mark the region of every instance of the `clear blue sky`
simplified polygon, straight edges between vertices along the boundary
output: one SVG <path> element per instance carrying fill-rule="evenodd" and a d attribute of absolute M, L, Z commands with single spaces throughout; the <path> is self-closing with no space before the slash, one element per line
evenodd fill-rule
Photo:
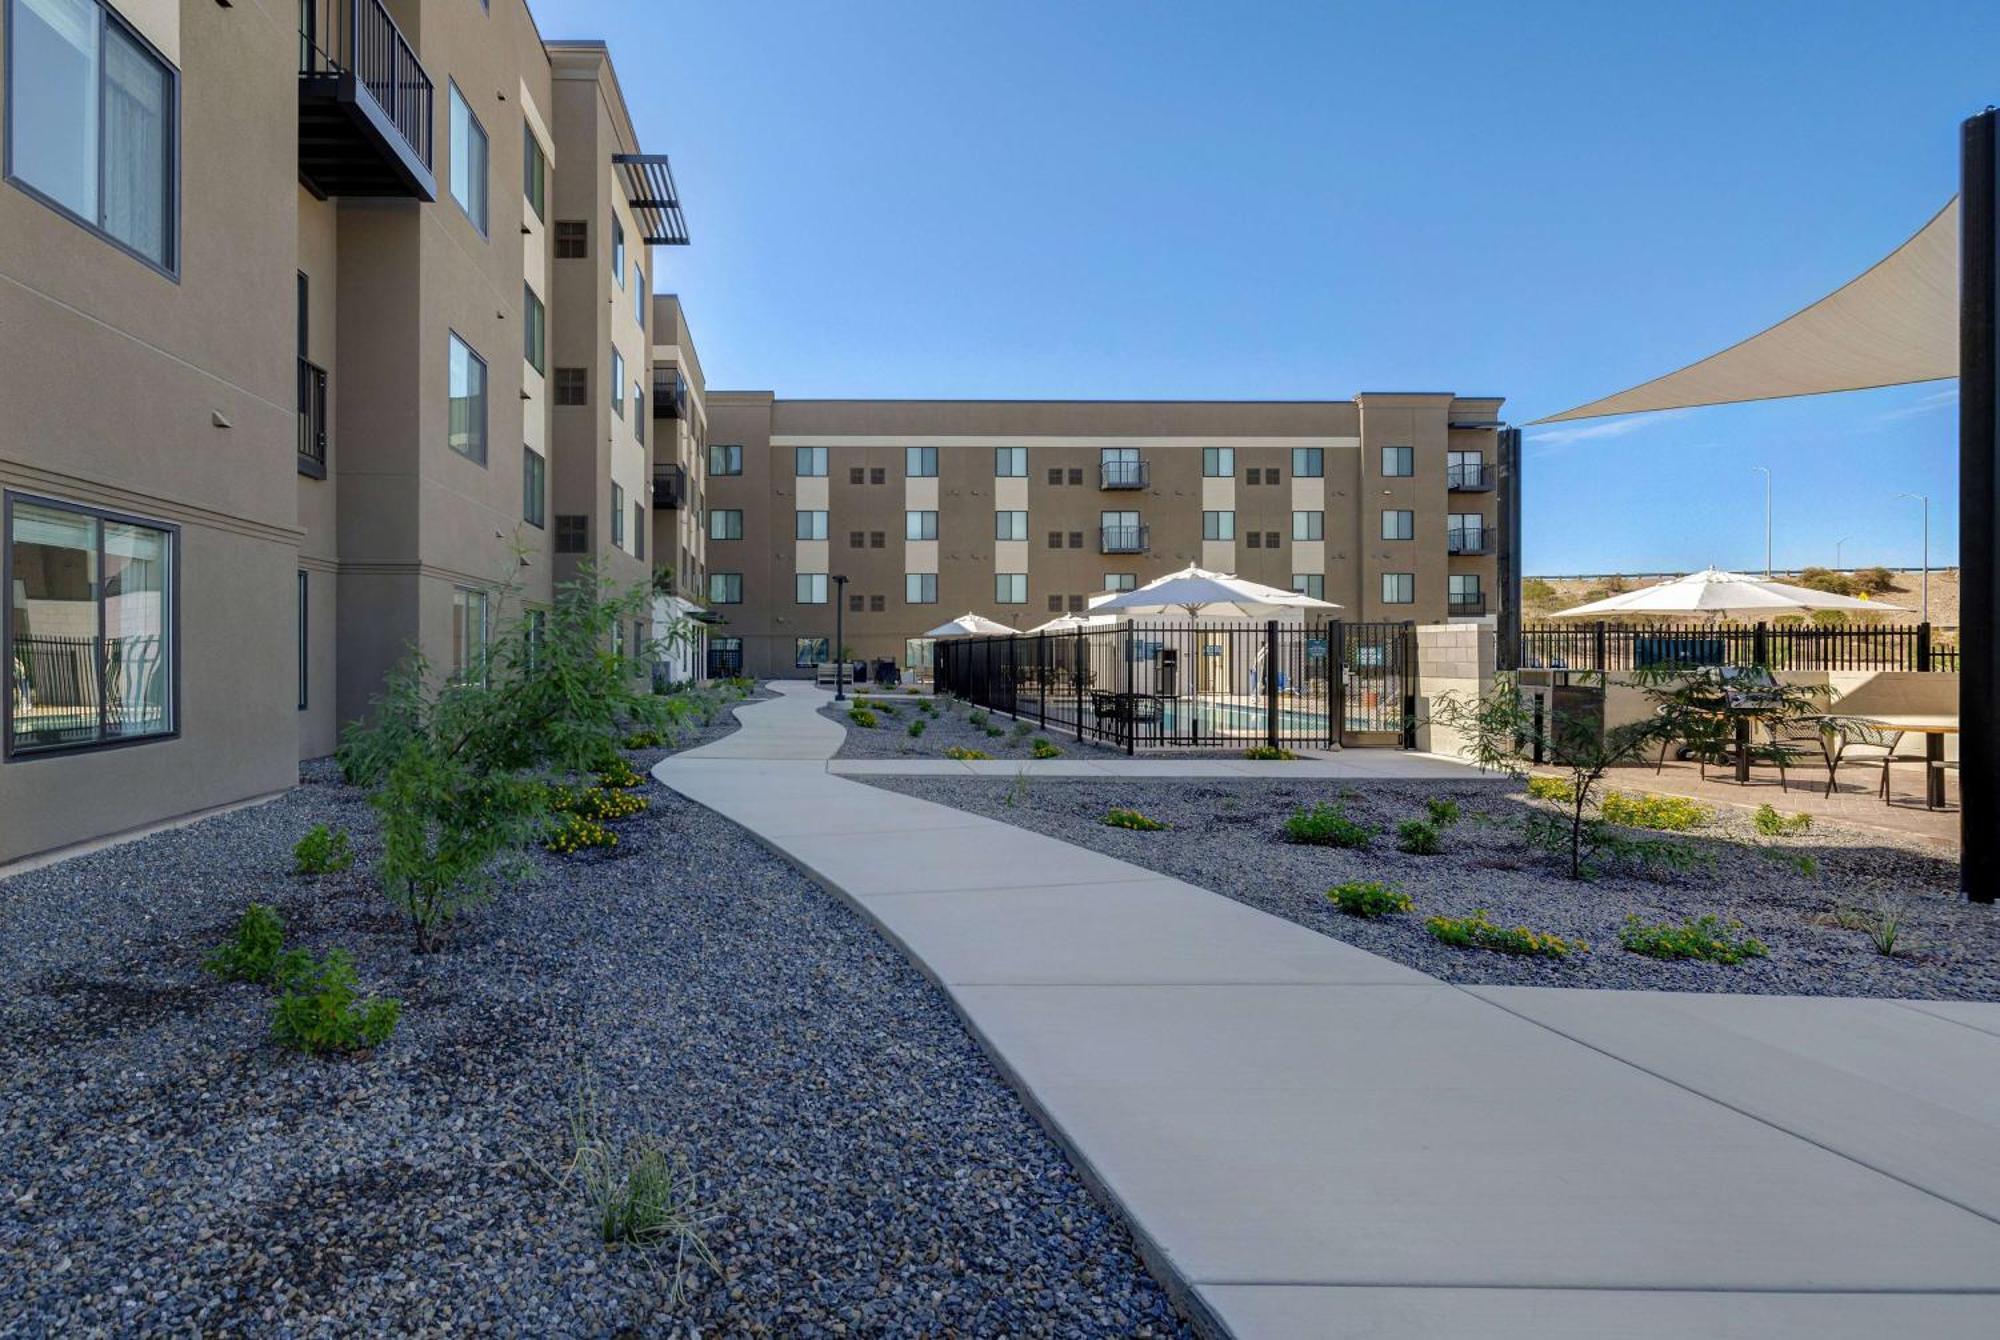
<path fill-rule="evenodd" d="M 1956 190 L 1958 121 L 2000 96 L 2000 3 L 1425 4 L 898 3 L 642 3 L 638 0 L 531 0 L 545 36 L 608 37 L 646 147 L 672 154 L 694 245 L 660 252 L 660 286 L 683 295 L 711 386 L 767 388 L 789 396 L 1342 398 L 1369 388 L 1504 394 L 1517 423 L 1617 390 L 1712 352 L 1816 299 L 1906 239 Z M 1533 431 L 1527 448 L 1526 565 L 1530 573 L 1762 565 L 1762 463 L 1777 473 L 1777 563 L 1852 563 L 1917 563 L 1918 505 L 1891 499 L 1900 488 L 1933 495 L 1933 563 L 1956 563 L 1956 413 L 1949 383 Z"/>

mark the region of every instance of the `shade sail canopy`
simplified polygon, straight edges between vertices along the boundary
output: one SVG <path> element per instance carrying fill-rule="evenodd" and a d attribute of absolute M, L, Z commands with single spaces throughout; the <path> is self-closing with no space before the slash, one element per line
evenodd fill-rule
<path fill-rule="evenodd" d="M 1538 423 L 1873 388 L 1957 377 L 1959 369 L 1959 202 L 1955 196 L 1918 233 L 1873 267 L 1824 298 L 1766 330 L 1698 362 L 1615 395 L 1533 421 Z"/>
<path fill-rule="evenodd" d="M 975 613 L 968 612 L 923 634 L 925 638 L 945 638 L 965 636 L 1003 636 L 1016 634 L 1017 630 Z"/>
<path fill-rule="evenodd" d="M 1879 612 L 1899 611 L 1902 607 L 1825 592 L 1711 568 L 1634 591 L 1627 592 L 1554 613 L 1553 618 L 1599 618 L 1620 615 L 1690 615 L 1718 618 L 1729 615 L 1762 615 L 1831 610 Z"/>
<path fill-rule="evenodd" d="M 1092 604 L 1092 612 L 1099 615 L 1185 614 L 1191 617 L 1268 619 L 1313 609 L 1339 609 L 1334 603 L 1230 575 L 1205 570 L 1192 565 L 1135 589 Z"/>

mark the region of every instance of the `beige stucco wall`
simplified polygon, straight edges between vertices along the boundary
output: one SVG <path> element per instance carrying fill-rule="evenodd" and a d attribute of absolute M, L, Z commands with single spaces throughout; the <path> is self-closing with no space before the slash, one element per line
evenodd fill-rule
<path fill-rule="evenodd" d="M 1445 693 L 1467 702 L 1477 699 L 1490 689 L 1496 673 L 1496 633 L 1491 627 L 1465 623 L 1419 625 L 1416 630 L 1418 672 L 1416 744 L 1420 750 L 1452 756 L 1462 756 L 1466 740 L 1461 733 L 1431 719 L 1433 704 Z"/>

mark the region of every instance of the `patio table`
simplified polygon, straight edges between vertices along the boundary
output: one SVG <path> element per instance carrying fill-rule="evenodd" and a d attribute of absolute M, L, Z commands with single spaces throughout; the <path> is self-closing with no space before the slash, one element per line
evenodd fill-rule
<path fill-rule="evenodd" d="M 1926 784 L 1926 803 L 1928 810 L 1944 809 L 1945 801 L 1944 770 L 1939 765 L 1944 762 L 1943 748 L 1945 735 L 1956 735 L 1960 728 L 1957 716 L 1909 714 L 1850 714 L 1851 718 L 1888 729 L 1923 734 L 1925 738 Z"/>

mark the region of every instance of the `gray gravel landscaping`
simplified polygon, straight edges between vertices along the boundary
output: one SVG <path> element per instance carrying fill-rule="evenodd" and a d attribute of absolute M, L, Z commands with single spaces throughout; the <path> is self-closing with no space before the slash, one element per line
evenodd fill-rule
<path fill-rule="evenodd" d="M 1014 718 L 998 713 L 983 713 L 985 725 L 973 724 L 974 709 L 962 700 L 923 697 L 938 710 L 931 716 L 917 706 L 918 695 L 867 695 L 860 700 L 894 707 L 893 713 L 877 710 L 878 725 L 872 729 L 853 726 L 848 717 L 849 704 L 828 704 L 820 709 L 821 714 L 847 728 L 847 740 L 835 757 L 845 759 L 942 759 L 951 746 L 978 750 L 996 759 L 1030 757 L 1034 738 L 1046 738 L 1068 758 L 1125 758 L 1125 751 L 1092 742 L 1082 742 L 1053 728 L 1045 732 L 1033 726 L 1023 733 Z M 919 718 L 927 723 L 921 736 L 909 735 L 909 723 Z"/>
<path fill-rule="evenodd" d="M 535 852 L 531 876 L 455 924 L 444 951 L 421 958 L 366 876 L 376 831 L 364 799 L 320 764 L 280 800 L 0 881 L 0 1334 L 489 1332 L 528 1336 L 587 1334 L 1165 1336 L 1185 1333 L 1119 1224 L 1103 1211 L 927 981 L 849 909 L 720 818 L 648 782 L 649 812 L 619 823 L 616 855 L 564 860 Z M 680 1307 L 667 1304 L 663 1272 L 643 1254 L 597 1241 L 574 1183 L 560 1180 L 578 1082 L 587 1072 L 620 1134 L 656 1136 L 688 1156 L 719 1270 L 695 1269 Z M 402 999 L 402 1021 L 390 1041 L 366 1057 L 312 1061 L 268 1041 L 268 989 L 211 980 L 198 965 L 253 898 L 278 907 L 292 944 L 351 949 L 366 987 Z M 292 843 L 321 820 L 347 827 L 362 858 L 354 870 L 314 880 L 289 875 Z"/>
<path fill-rule="evenodd" d="M 1758 836 L 1745 812 L 1723 808 L 1713 823 L 1688 834 L 1641 834 L 1689 843 L 1707 858 L 1703 868 L 1655 877 L 1609 873 L 1584 883 L 1570 881 L 1522 842 L 1522 819 L 1531 804 L 1517 783 L 1310 782 L 1179 780 L 1001 780 L 884 777 L 867 782 L 1020 826 L 1196 884 L 1450 981 L 1558 986 L 2000 1000 L 2000 911 L 1965 903 L 1957 893 L 1958 865 L 1935 848 L 1821 821 L 1798 837 Z M 1629 913 L 1651 922 L 1709 914 L 1740 922 L 1770 953 L 1732 966 L 1649 958 L 1621 949 L 1617 935 Z M 1590 951 L 1558 961 L 1441 945 L 1423 927 L 1429 914 L 1461 916 L 1483 908 L 1499 923 L 1585 939 Z M 1340 802 L 1352 818 L 1381 830 L 1366 851 L 1292 845 L 1280 839 L 1283 822 L 1294 809 L 1325 801 Z M 1327 887 L 1354 879 L 1388 882 L 1413 896 L 1415 911 L 1371 921 L 1341 914 L 1324 897 Z M 1396 850 L 1395 824 L 1421 815 L 1430 796 L 1457 799 L 1466 818 L 1445 832 L 1443 854 L 1417 857 Z M 1868 931 L 1836 925 L 1887 907 L 1906 917 L 1905 952 L 1889 958 L 1877 952 Z M 1172 828 L 1151 834 L 1106 826 L 1101 819 L 1112 806 L 1132 807 Z"/>

